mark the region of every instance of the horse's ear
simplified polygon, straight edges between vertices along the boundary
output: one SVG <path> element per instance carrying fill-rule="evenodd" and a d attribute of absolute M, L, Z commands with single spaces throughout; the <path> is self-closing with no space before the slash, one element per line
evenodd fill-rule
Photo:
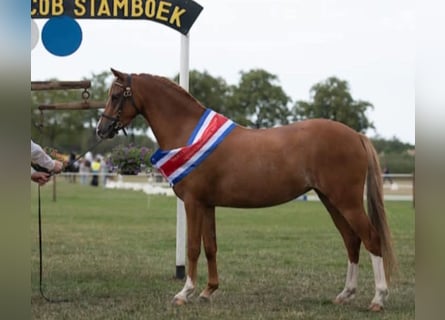
<path fill-rule="evenodd" d="M 122 80 L 126 78 L 125 77 L 124 73 L 123 73 L 112 68 L 110 68 L 111 72 L 113 73 L 115 77 Z"/>

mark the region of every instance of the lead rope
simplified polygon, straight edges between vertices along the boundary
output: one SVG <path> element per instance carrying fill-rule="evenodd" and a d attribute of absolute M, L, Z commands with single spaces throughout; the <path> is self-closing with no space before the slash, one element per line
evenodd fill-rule
<path fill-rule="evenodd" d="M 39 245 L 39 288 L 41 296 L 48 302 L 53 303 L 69 302 L 68 301 L 68 299 L 53 299 L 49 298 L 44 294 L 43 287 L 43 256 L 42 235 L 41 210 L 41 205 L 40 184 L 38 187 L 38 223 Z"/>
<path fill-rule="evenodd" d="M 41 295 L 47 302 L 51 303 L 55 303 L 68 302 L 68 299 L 52 299 L 46 296 L 43 290 L 43 257 L 42 234 L 42 230 L 41 207 L 41 202 L 40 185 L 38 185 L 38 230 L 39 252 L 39 290 Z M 35 124 L 39 131 L 39 141 L 42 134 L 43 128 L 43 113 L 40 109 L 40 124 Z M 36 165 L 34 168 L 38 171 L 48 171 L 46 169 Z"/>
<path fill-rule="evenodd" d="M 101 139 L 100 140 L 96 142 L 93 146 L 88 149 L 83 153 L 78 156 L 78 158 L 77 156 L 73 162 L 77 162 L 81 158 L 86 155 L 87 152 L 91 151 L 97 147 L 102 141 L 103 141 L 105 140 Z"/>
<path fill-rule="evenodd" d="M 40 185 L 38 185 L 38 226 L 39 248 L 39 290 L 41 295 L 47 302 L 52 303 L 57 303 L 68 302 L 68 299 L 53 299 L 49 298 L 44 294 L 43 287 L 43 254 L 42 235 L 41 202 Z M 74 162 L 77 161 L 87 153 L 87 152 L 92 150 L 104 140 L 101 139 L 85 152 L 76 158 Z"/>

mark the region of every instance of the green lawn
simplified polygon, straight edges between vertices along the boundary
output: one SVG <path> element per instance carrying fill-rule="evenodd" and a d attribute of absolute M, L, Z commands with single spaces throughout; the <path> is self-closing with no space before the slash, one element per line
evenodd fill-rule
<path fill-rule="evenodd" d="M 370 313 L 365 310 L 374 295 L 372 270 L 368 253 L 363 248 L 357 298 L 350 305 L 338 306 L 330 302 L 343 288 L 347 259 L 341 238 L 330 219 L 329 215 L 319 202 L 294 201 L 284 205 L 266 209 L 245 210 L 217 208 L 218 263 L 221 286 L 210 303 L 193 302 L 183 307 L 174 307 L 169 303 L 184 283 L 174 279 L 175 261 L 176 199 L 172 197 L 147 195 L 141 192 L 105 189 L 66 183 L 63 178 L 57 180 L 57 202 L 52 202 L 52 185 L 42 187 L 44 278 L 45 293 L 51 298 L 67 298 L 69 303 L 48 303 L 39 295 L 39 269 L 37 215 L 37 187 L 32 183 L 31 231 L 32 296 L 31 305 L 32 319 L 283 319 L 414 319 L 415 256 L 414 229 L 414 212 L 411 202 L 390 202 L 386 204 L 400 267 L 399 273 L 390 286 L 391 293 L 384 312 L 379 314 Z M 197 295 L 206 283 L 207 270 L 204 254 L 200 258 Z"/>

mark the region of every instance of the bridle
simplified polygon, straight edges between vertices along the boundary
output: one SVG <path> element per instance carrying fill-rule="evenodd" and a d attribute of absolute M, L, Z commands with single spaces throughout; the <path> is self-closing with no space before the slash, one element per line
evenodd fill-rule
<path fill-rule="evenodd" d="M 124 124 L 120 120 L 120 116 L 123 110 L 126 100 L 130 100 L 131 104 L 136 111 L 136 116 L 142 113 L 136 105 L 134 100 L 132 91 L 131 86 L 131 75 L 127 75 L 126 84 L 121 83 L 116 80 L 114 84 L 124 89 L 124 91 L 120 94 L 117 106 L 117 114 L 115 117 L 102 113 L 101 116 L 113 122 L 109 125 L 113 127 L 113 131 L 116 135 L 121 129 L 126 136 L 127 135 Z"/>

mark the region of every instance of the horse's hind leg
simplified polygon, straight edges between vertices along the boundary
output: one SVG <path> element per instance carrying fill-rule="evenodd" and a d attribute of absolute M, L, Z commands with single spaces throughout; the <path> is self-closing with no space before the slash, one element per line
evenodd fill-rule
<path fill-rule="evenodd" d="M 342 237 L 348 253 L 348 262 L 345 286 L 343 290 L 337 296 L 334 300 L 334 303 L 339 304 L 347 303 L 354 299 L 356 294 L 358 277 L 359 267 L 358 263 L 361 243 L 360 239 L 337 209 L 332 204 L 329 199 L 319 192 L 317 192 L 319 197 L 329 212 L 335 225 L 339 231 Z"/>
<path fill-rule="evenodd" d="M 352 229 L 359 235 L 371 257 L 375 284 L 375 294 L 369 307 L 370 311 L 379 311 L 383 309 L 384 303 L 388 296 L 388 289 L 385 274 L 380 243 L 380 237 L 363 209 L 361 211 L 353 210 L 344 210 L 344 216 L 351 226 Z"/>
<path fill-rule="evenodd" d="M 375 228 L 372 224 L 363 207 L 362 196 L 361 192 L 355 197 L 355 201 L 351 198 L 350 198 L 342 203 L 335 204 L 335 207 L 350 227 L 361 240 L 371 256 L 373 270 L 375 283 L 375 295 L 371 302 L 369 309 L 373 311 L 379 311 L 383 309 L 384 302 L 388 295 L 388 289 L 384 271 L 380 241 L 380 237 Z M 354 192 L 351 191 L 350 197 Z"/>
<path fill-rule="evenodd" d="M 207 260 L 208 268 L 208 282 L 206 287 L 201 293 L 199 298 L 203 301 L 208 301 L 213 292 L 217 290 L 219 283 L 218 277 L 216 257 L 217 249 L 216 232 L 215 219 L 215 208 L 213 207 L 207 210 L 203 218 L 202 235 L 205 252 Z"/>

